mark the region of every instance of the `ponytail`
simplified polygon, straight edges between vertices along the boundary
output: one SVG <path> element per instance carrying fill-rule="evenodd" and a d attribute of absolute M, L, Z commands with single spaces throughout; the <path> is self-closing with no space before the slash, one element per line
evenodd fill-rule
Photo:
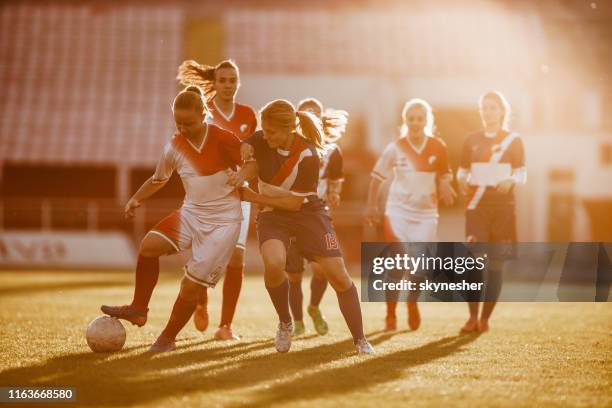
<path fill-rule="evenodd" d="M 340 110 L 327 109 L 324 114 L 322 114 L 321 120 L 324 133 L 326 138 L 325 143 L 332 143 L 336 141 L 344 135 L 348 121 L 348 114 L 346 111 Z"/>
<path fill-rule="evenodd" d="M 225 68 L 230 68 L 235 69 L 237 73 L 239 72 L 236 64 L 230 60 L 224 60 L 215 66 L 211 66 L 199 63 L 193 60 L 186 60 L 178 67 L 178 73 L 176 78 L 180 84 L 187 86 L 193 85 L 197 85 L 203 90 L 204 96 L 207 101 L 211 101 L 215 97 L 216 93 L 214 88 L 215 76 L 218 69 Z"/>
<path fill-rule="evenodd" d="M 287 100 L 278 99 L 268 103 L 260 110 L 261 120 L 269 123 L 273 126 L 291 132 L 295 132 L 298 136 L 303 138 L 313 144 L 319 151 L 325 149 L 324 144 L 324 135 L 321 122 L 316 116 L 311 113 L 302 111 L 296 111 L 293 105 Z"/>
<path fill-rule="evenodd" d="M 346 111 L 331 109 L 324 110 L 322 104 L 318 99 L 311 97 L 298 101 L 297 110 L 300 111 L 310 111 L 309 106 L 315 107 L 319 114 L 315 115 L 321 120 L 322 129 L 325 137 L 324 139 L 324 143 L 332 143 L 338 140 L 344 134 L 348 120 L 348 114 Z"/>
<path fill-rule="evenodd" d="M 325 150 L 322 125 L 321 121 L 316 116 L 311 113 L 303 111 L 297 111 L 296 114 L 298 120 L 299 126 L 298 134 L 315 145 L 318 150 Z"/>

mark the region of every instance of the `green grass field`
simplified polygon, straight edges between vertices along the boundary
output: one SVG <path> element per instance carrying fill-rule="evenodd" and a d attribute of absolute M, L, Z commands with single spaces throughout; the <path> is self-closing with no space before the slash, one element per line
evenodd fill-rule
<path fill-rule="evenodd" d="M 491 322 L 491 332 L 478 336 L 459 336 L 458 331 L 468 313 L 465 304 L 422 304 L 423 324 L 417 332 L 406 331 L 405 310 L 400 310 L 400 331 L 393 333 L 381 333 L 385 305 L 375 303 L 363 304 L 366 331 L 378 354 L 371 356 L 356 356 L 331 289 L 326 294 L 322 307 L 330 322 L 330 334 L 322 337 L 314 335 L 311 323 L 307 321 L 307 336 L 294 342 L 290 353 L 282 355 L 275 351 L 272 341 L 276 324 L 275 316 L 260 276 L 249 277 L 245 283 L 234 326 L 242 336 L 242 341 L 229 343 L 213 341 L 211 328 L 202 336 L 189 324 L 179 336 L 177 351 L 153 356 L 144 352 L 164 326 L 178 289 L 180 273 L 163 273 L 152 300 L 149 323 L 142 329 L 126 325 L 128 337 L 123 351 L 112 354 L 95 354 L 89 350 L 83 335 L 88 322 L 98 316 L 100 303 L 125 303 L 131 298 L 133 273 L 71 272 L 1 272 L 0 277 L 0 386 L 76 386 L 78 403 L 66 405 L 183 407 L 188 406 L 302 406 L 306 407 L 425 406 L 461 405 L 466 406 L 612 406 L 612 303 L 500 303 Z M 219 317 L 220 293 L 218 288 L 210 295 L 211 325 L 215 326 Z"/>

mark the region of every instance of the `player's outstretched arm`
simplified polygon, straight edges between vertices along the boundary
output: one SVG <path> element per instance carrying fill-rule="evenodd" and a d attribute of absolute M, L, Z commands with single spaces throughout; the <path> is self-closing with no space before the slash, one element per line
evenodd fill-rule
<path fill-rule="evenodd" d="M 142 201 L 146 200 L 153 195 L 162 188 L 164 187 L 168 180 L 158 181 L 152 177 L 145 181 L 142 185 L 138 190 L 128 201 L 124 209 L 125 217 L 130 218 L 134 216 L 134 212 L 136 208 L 140 207 Z"/>

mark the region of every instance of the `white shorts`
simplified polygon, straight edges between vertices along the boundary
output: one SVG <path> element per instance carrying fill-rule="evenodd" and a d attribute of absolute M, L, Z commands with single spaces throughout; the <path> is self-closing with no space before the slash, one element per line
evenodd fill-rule
<path fill-rule="evenodd" d="M 238 240 L 235 246 L 240 248 L 245 249 L 248 235 L 250 219 L 251 207 L 251 202 L 241 201 L 242 215 L 242 221 Z"/>
<path fill-rule="evenodd" d="M 240 231 L 240 223 L 227 224 L 221 225 L 206 223 L 206 215 L 199 213 L 198 211 L 181 207 L 163 219 L 154 226 L 149 233 L 160 236 L 169 242 L 177 252 L 192 248 L 192 254 L 184 268 L 186 277 L 194 282 L 207 287 L 214 287 L 223 275 L 236 245 Z"/>
<path fill-rule="evenodd" d="M 385 214 L 384 227 L 385 240 L 388 242 L 437 242 L 437 231 L 438 219 L 433 217 L 429 218 L 417 219 L 401 215 L 391 214 Z"/>

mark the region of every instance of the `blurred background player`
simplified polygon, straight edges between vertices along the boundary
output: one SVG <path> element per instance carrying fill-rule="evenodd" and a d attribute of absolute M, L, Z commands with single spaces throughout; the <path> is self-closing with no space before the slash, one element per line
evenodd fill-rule
<path fill-rule="evenodd" d="M 147 321 L 148 304 L 159 275 L 159 257 L 192 248 L 192 255 L 184 267 L 184 277 L 168 323 L 149 351 L 162 352 L 174 349 L 176 336 L 190 318 L 196 306 L 197 299 L 203 287 L 214 287 L 223 274 L 229 261 L 239 235 L 241 215 L 240 199 L 232 186 L 228 185 L 228 169 L 235 169 L 242 163 L 240 157 L 240 140 L 231 133 L 205 122 L 206 108 L 201 90 L 195 86 L 190 86 L 176 96 L 173 105 L 173 114 L 178 131 L 166 145 L 153 176 L 146 181 L 128 202 L 125 207 L 126 216 L 133 217 L 135 209 L 165 185 L 174 171 L 178 172 L 185 190 L 185 198 L 181 208 L 173 212 L 153 227 L 146 235 L 141 243 L 136 271 L 135 291 L 131 304 L 122 306 L 102 306 L 101 310 L 108 315 L 127 320 L 142 327 Z"/>
<path fill-rule="evenodd" d="M 470 316 L 461 330 L 465 332 L 479 331 L 484 332 L 488 330 L 488 322 L 501 291 L 504 260 L 514 256 L 516 237 L 516 217 L 514 193 L 514 185 L 526 183 L 526 172 L 523 142 L 517 133 L 509 132 L 510 107 L 504 96 L 500 92 L 492 91 L 482 95 L 479 102 L 480 113 L 484 130 L 468 135 L 464 142 L 457 178 L 461 192 L 467 195 L 466 220 L 466 242 L 486 242 L 497 243 L 488 254 L 489 261 L 486 270 L 484 302 L 479 320 L 478 316 L 480 305 L 478 301 L 468 301 Z"/>
<path fill-rule="evenodd" d="M 367 221 L 371 225 L 380 223 L 379 194 L 384 181 L 392 180 L 387 198 L 384 219 L 385 241 L 390 242 L 412 243 L 437 241 L 438 213 L 438 196 L 447 205 L 453 205 L 456 194 L 451 185 L 452 175 L 448 162 L 446 144 L 439 138 L 433 136 L 434 120 L 431 106 L 423 99 L 412 99 L 405 104 L 402 113 L 403 122 L 400 138 L 389 144 L 382 153 L 373 170 L 368 194 Z M 385 330 L 389 331 L 396 330 L 397 291 L 387 292 L 387 313 L 385 321 Z M 408 322 L 411 329 L 416 331 L 421 323 L 417 303 L 419 291 L 410 291 L 408 298 Z M 401 247 L 411 252 L 416 251 L 413 256 L 420 256 L 426 248 L 418 245 L 410 245 Z M 403 276 L 392 276 L 399 279 Z"/>
<path fill-rule="evenodd" d="M 264 266 L 264 278 L 266 287 L 280 320 L 275 341 L 277 351 L 286 353 L 290 349 L 293 326 L 289 308 L 289 286 L 286 274 L 286 255 L 290 239 L 294 238 L 294 244 L 303 256 L 318 263 L 336 292 L 341 312 L 350 330 L 358 353 L 374 353 L 373 349 L 364 336 L 361 310 L 357 290 L 346 269 L 337 238 L 326 209 L 317 195 L 319 168 L 319 150 L 324 148 L 324 136 L 320 121 L 310 113 L 296 110 L 291 103 L 285 100 L 276 100 L 267 104 L 261 111 L 262 131 L 257 132 L 247 140 L 244 150 L 249 151 L 254 159 L 245 163 L 245 169 L 253 170 L 243 174 L 258 175 L 259 195 L 248 189 L 243 190 L 243 199 L 263 205 L 264 209 L 258 214 L 257 229 Z M 237 179 L 234 185 L 240 185 L 243 180 Z"/>
<path fill-rule="evenodd" d="M 343 111 L 330 109 L 324 110 L 320 101 L 314 98 L 307 98 L 298 103 L 297 110 L 311 113 L 320 119 L 323 127 L 325 148 L 321 153 L 317 194 L 324 204 L 328 206 L 328 211 L 335 208 L 339 205 L 342 186 L 344 178 L 342 153 L 339 146 L 335 143 L 345 132 L 348 114 Z M 289 282 L 289 298 L 291 310 L 294 321 L 294 336 L 305 334 L 305 326 L 303 320 L 303 295 L 301 286 L 304 268 L 304 259 L 295 246 L 290 245 L 287 255 L 287 270 Z M 307 310 L 312 319 L 316 332 L 320 335 L 325 335 L 328 331 L 328 323 L 319 308 L 320 303 L 327 286 L 327 281 L 321 268 L 315 261 L 309 262 L 312 272 L 312 276 L 310 285 L 311 291 L 310 301 Z"/>
<path fill-rule="evenodd" d="M 189 59 L 181 64 L 177 78 L 182 84 L 187 85 L 195 84 L 203 89 L 207 102 L 208 112 L 207 121 L 235 134 L 239 138 L 243 140 L 250 136 L 255 130 L 257 126 L 256 112 L 249 106 L 234 102 L 240 83 L 238 66 L 232 60 L 225 60 L 214 66 L 203 65 Z M 249 202 L 242 202 L 242 219 L 240 235 L 226 271 L 223 285 L 222 308 L 220 322 L 214 338 L 224 340 L 240 339 L 232 330 L 232 323 L 241 289 L 244 276 L 246 242 L 248 234 L 251 207 Z M 198 299 L 198 304 L 194 313 L 194 322 L 198 331 L 205 331 L 209 323 L 207 308 L 208 299 L 206 287 Z"/>

